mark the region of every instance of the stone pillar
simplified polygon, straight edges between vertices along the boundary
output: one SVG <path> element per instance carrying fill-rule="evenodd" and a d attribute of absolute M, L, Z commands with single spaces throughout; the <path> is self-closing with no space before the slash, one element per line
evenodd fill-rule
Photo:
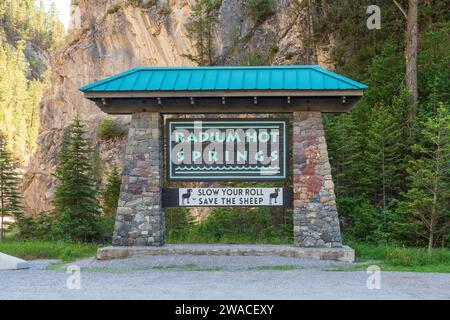
<path fill-rule="evenodd" d="M 162 118 L 159 113 L 141 112 L 132 115 L 125 155 L 124 169 L 113 237 L 113 246 L 159 246 L 164 245 L 164 214 L 161 205 L 162 170 Z"/>
<path fill-rule="evenodd" d="M 342 242 L 331 171 L 321 116 L 321 112 L 294 112 L 293 134 L 294 168 L 293 184 L 294 190 L 294 245 L 302 247 L 342 247 Z"/>

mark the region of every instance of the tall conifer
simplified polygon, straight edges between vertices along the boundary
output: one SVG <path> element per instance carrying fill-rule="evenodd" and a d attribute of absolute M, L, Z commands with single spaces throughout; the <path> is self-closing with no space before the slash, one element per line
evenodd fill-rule
<path fill-rule="evenodd" d="M 93 240 L 97 235 L 97 225 L 99 214 L 99 206 L 96 199 L 97 193 L 93 176 L 92 159 L 92 149 L 86 135 L 85 128 L 78 116 L 66 130 L 63 137 L 59 153 L 59 160 L 56 171 L 56 175 L 58 182 L 53 201 L 54 209 L 58 219 L 60 230 L 68 240 L 89 241 Z"/>
<path fill-rule="evenodd" d="M 7 150 L 5 141 L 2 135 L 0 133 L 0 229 L 1 227 L 0 236 L 0 241 L 2 241 L 4 237 L 4 232 L 7 224 L 6 218 L 12 218 L 16 219 L 23 213 L 22 198 L 19 186 L 20 186 L 20 179 L 13 164 L 13 161 L 10 152 Z"/>

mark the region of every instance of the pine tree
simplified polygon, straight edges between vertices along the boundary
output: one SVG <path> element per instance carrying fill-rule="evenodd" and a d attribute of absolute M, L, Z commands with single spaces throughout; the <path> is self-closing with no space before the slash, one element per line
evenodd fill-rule
<path fill-rule="evenodd" d="M 370 194 L 372 202 L 384 210 L 386 209 L 390 200 L 398 196 L 404 186 L 402 185 L 406 158 L 404 156 L 409 146 L 403 137 L 406 132 L 406 120 L 403 113 L 405 101 L 402 94 L 393 98 L 391 105 L 382 105 L 374 109 L 369 120 L 369 125 L 366 133 L 367 141 L 365 155 L 367 166 L 367 176 L 370 177 Z"/>
<path fill-rule="evenodd" d="M 420 235 L 426 238 L 428 242 L 428 249 L 431 250 L 439 239 L 444 245 L 450 225 L 450 168 L 449 164 L 450 154 L 450 117 L 449 106 L 441 102 L 434 115 L 423 122 L 423 128 L 421 132 L 422 139 L 420 143 L 413 146 L 413 150 L 421 156 L 417 159 L 411 161 L 407 171 L 410 175 L 410 188 L 405 195 L 405 199 L 399 207 L 404 216 L 414 224 L 421 224 L 425 231 Z"/>
<path fill-rule="evenodd" d="M 59 230 L 67 239 L 81 241 L 92 241 L 97 235 L 97 225 L 99 214 L 99 206 L 96 198 L 97 192 L 95 188 L 95 179 L 93 179 L 92 156 L 92 149 L 86 136 L 85 127 L 77 116 L 65 131 L 58 156 L 59 160 L 56 171 L 56 175 L 58 182 L 53 201 L 55 213 L 58 217 L 57 225 Z"/>
<path fill-rule="evenodd" d="M 19 177 L 15 170 L 11 156 L 11 154 L 7 151 L 5 141 L 2 135 L 0 133 L 0 229 L 1 227 L 0 236 L 0 241 L 2 241 L 4 237 L 4 232 L 7 225 L 5 218 L 13 218 L 16 220 L 19 218 L 23 211 L 21 192 L 19 187 L 20 181 Z"/>
<path fill-rule="evenodd" d="M 109 176 L 105 187 L 102 193 L 103 207 L 103 212 L 105 216 L 110 217 L 114 217 L 117 208 L 119 197 L 121 182 L 121 178 L 117 169 L 117 165 L 113 165 L 111 172 Z"/>
<path fill-rule="evenodd" d="M 195 47 L 197 51 L 196 55 L 189 54 L 185 56 L 196 63 L 201 66 L 213 65 L 214 63 L 213 37 L 213 33 L 217 20 L 217 15 L 216 11 L 220 7 L 221 1 L 215 0 L 200 0 L 196 1 L 192 9 L 192 19 L 187 29 L 190 37 L 195 41 Z"/>

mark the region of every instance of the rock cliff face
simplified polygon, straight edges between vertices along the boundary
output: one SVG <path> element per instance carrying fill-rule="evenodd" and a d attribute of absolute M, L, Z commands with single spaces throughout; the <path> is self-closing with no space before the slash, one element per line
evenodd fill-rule
<path fill-rule="evenodd" d="M 83 98 L 79 87 L 137 66 L 168 66 L 195 65 L 186 55 L 196 55 L 195 40 L 191 38 L 187 30 L 187 26 L 191 18 L 194 0 L 160 0 L 146 6 L 133 6 L 130 1 L 96 0 L 79 0 L 73 5 L 71 22 L 66 42 L 58 51 L 53 53 L 51 61 L 52 70 L 51 87 L 45 95 L 41 107 L 41 126 L 38 141 L 39 148 L 31 161 L 25 177 L 25 201 L 31 212 L 51 209 L 50 203 L 54 188 L 54 178 L 52 174 L 55 168 L 58 146 L 64 129 L 77 114 L 86 122 L 99 155 L 101 166 L 105 172 L 113 162 L 120 163 L 124 150 L 124 139 L 106 142 L 98 140 L 95 134 L 98 123 L 108 115 L 103 113 L 91 102 Z M 326 67 L 326 47 L 307 48 L 301 40 L 309 31 L 306 12 L 289 0 L 277 0 L 275 13 L 269 16 L 264 22 L 256 24 L 241 0 L 223 0 L 216 13 L 218 17 L 213 36 L 213 50 L 218 64 L 230 65 L 246 62 L 247 56 L 254 52 L 271 64 L 320 64 Z M 113 117 L 125 127 L 129 124 L 130 116 Z"/>

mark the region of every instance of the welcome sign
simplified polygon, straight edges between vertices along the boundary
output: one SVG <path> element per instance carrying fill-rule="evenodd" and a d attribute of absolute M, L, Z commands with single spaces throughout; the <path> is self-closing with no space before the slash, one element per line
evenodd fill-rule
<path fill-rule="evenodd" d="M 224 120 L 216 119 L 212 120 L 206 119 L 167 119 L 168 151 L 168 179 L 172 181 L 251 180 L 255 181 L 268 180 L 282 180 L 286 179 L 287 158 L 286 154 L 287 132 L 287 121 L 275 119 L 230 119 Z"/>

